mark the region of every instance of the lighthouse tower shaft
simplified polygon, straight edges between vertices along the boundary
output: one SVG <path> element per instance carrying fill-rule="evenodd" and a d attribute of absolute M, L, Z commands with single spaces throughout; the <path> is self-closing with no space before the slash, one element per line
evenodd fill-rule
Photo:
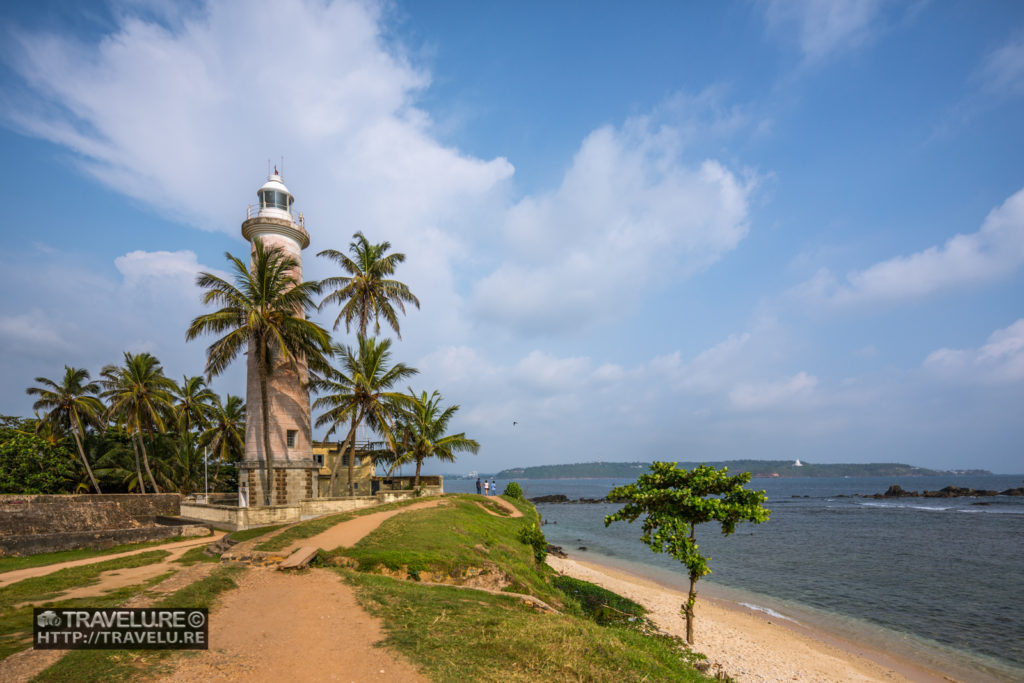
<path fill-rule="evenodd" d="M 317 495 L 318 467 L 313 459 L 310 404 L 305 359 L 297 359 L 295 366 L 278 353 L 271 356 L 266 377 L 267 415 L 267 431 L 270 455 L 272 486 L 268 480 L 263 429 L 262 401 L 258 354 L 251 345 L 247 357 L 246 433 L 244 459 L 239 465 L 239 486 L 248 489 L 249 500 L 255 505 L 263 505 L 268 486 L 272 492 L 271 505 L 289 505 Z M 276 171 L 258 191 L 260 205 L 242 224 L 241 233 L 253 245 L 259 239 L 266 249 L 279 250 L 297 262 L 291 274 L 296 282 L 302 281 L 301 252 L 310 242 L 302 220 L 296 221 L 291 213 L 294 199 Z"/>

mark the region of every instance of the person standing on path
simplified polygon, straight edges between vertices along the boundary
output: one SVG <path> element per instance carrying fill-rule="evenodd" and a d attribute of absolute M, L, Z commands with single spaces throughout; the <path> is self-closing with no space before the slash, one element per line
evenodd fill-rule
<path fill-rule="evenodd" d="M 480 478 L 478 477 L 476 481 L 476 490 L 478 496 L 482 493 L 482 486 Z"/>
<path fill-rule="evenodd" d="M 492 477 L 491 484 L 491 495 L 493 496 L 497 496 L 496 488 L 497 488 L 495 480 Z"/>
<path fill-rule="evenodd" d="M 483 495 L 488 497 L 489 493 L 489 484 L 490 483 L 485 480 L 484 479 L 483 486 Z"/>

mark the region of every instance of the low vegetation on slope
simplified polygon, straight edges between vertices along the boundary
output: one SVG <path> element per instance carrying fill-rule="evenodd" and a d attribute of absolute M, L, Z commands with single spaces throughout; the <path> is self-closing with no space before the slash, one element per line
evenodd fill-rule
<path fill-rule="evenodd" d="M 322 559 L 323 564 L 347 564 L 335 569 L 357 587 L 362 605 L 384 620 L 388 646 L 396 648 L 436 681 L 495 680 L 544 681 L 709 681 L 691 666 L 698 659 L 675 638 L 655 634 L 640 606 L 588 583 L 560 578 L 545 564 L 536 562 L 534 548 L 519 541 L 521 527 L 540 521 L 531 504 L 512 500 L 525 514 L 522 518 L 496 517 L 478 506 L 478 496 L 446 496 L 453 504 L 392 517 L 353 548 L 336 550 Z M 555 613 L 540 610 L 512 594 L 530 594 L 555 609 Z M 428 583 L 441 580 L 459 585 L 447 586 Z M 491 590 L 472 590 L 474 584 Z"/>

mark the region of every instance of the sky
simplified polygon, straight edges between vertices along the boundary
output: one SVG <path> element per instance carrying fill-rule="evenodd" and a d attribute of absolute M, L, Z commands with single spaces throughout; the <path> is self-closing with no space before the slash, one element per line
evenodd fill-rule
<path fill-rule="evenodd" d="M 422 301 L 403 318 L 393 355 L 421 371 L 409 384 L 462 406 L 451 427 L 481 442 L 480 454 L 433 468 L 451 472 L 586 461 L 792 459 L 814 462 L 901 462 L 932 468 L 1024 472 L 1024 4 L 858 0 L 695 3 L 232 1 L 179 3 L 138 0 L 97 3 L 44 1 L 0 5 L 0 178 L 6 199 L 0 265 L 0 414 L 30 415 L 34 377 L 60 378 L 65 364 L 98 372 L 126 351 L 155 353 L 171 377 L 202 374 L 208 341 L 185 342 L 185 327 L 203 309 L 195 274 L 228 271 L 225 253 L 246 254 L 239 227 L 273 163 L 280 167 L 312 239 L 303 264 L 310 280 L 338 274 L 320 250 L 346 249 L 355 230 L 408 256 L 396 274 Z M 242 361 L 212 382 L 221 393 L 244 394 Z M 313 317 L 330 328 L 338 311 L 326 309 Z"/>

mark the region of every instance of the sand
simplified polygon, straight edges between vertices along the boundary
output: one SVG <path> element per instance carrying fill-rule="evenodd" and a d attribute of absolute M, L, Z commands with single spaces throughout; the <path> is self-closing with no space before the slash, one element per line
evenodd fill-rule
<path fill-rule="evenodd" d="M 931 683 L 952 679 L 890 654 L 872 649 L 725 601 L 699 597 L 696 606 L 695 640 L 694 649 L 705 654 L 712 663 L 740 682 L 767 681 L 861 682 L 874 681 L 915 681 Z M 685 624 L 679 610 L 687 594 L 639 576 L 577 558 L 568 559 L 548 556 L 548 564 L 561 573 L 594 583 L 643 605 L 650 611 L 650 617 L 661 629 L 685 638 Z"/>

